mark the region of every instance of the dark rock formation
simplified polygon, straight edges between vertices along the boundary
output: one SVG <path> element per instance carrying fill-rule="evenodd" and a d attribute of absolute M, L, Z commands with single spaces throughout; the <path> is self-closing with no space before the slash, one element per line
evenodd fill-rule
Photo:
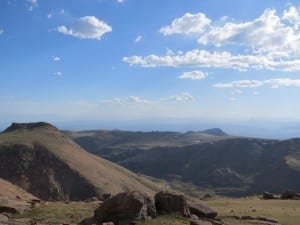
<path fill-rule="evenodd" d="M 266 200 L 275 199 L 277 199 L 277 197 L 271 193 L 269 192 L 263 192 L 262 198 Z"/>
<path fill-rule="evenodd" d="M 288 190 L 284 192 L 283 192 L 280 197 L 282 199 L 296 199 L 294 200 L 300 199 L 300 194 L 297 193 L 293 191 L 289 190 Z"/>
<path fill-rule="evenodd" d="M 212 172 L 211 177 L 212 183 L 217 186 L 239 186 L 244 183 L 244 181 L 241 175 L 234 171 L 230 168 L 221 168 Z"/>
<path fill-rule="evenodd" d="M 37 128 L 45 127 L 57 129 L 55 127 L 48 123 L 44 122 L 36 122 L 34 123 L 12 123 L 11 126 L 10 126 L 3 132 L 9 132 L 22 129 L 27 129 L 29 130 Z"/>
<path fill-rule="evenodd" d="M 190 220 L 190 225 L 214 225 L 212 222 L 203 220 L 192 220 L 191 222 Z"/>
<path fill-rule="evenodd" d="M 8 217 L 4 214 L 0 214 L 0 225 L 2 221 L 3 222 L 7 222 L 8 221 Z"/>
<path fill-rule="evenodd" d="M 119 225 L 125 225 L 130 224 L 136 221 L 144 221 L 148 219 L 156 217 L 156 212 L 154 204 L 152 200 L 148 195 L 139 193 L 139 192 L 134 191 L 132 192 L 126 192 L 118 194 L 109 199 L 104 202 L 102 206 L 95 210 L 94 214 L 94 218 L 96 221 L 101 223 L 106 222 L 113 222 Z"/>
<path fill-rule="evenodd" d="M 155 203 L 156 209 L 158 214 L 164 214 L 177 212 L 186 217 L 190 217 L 190 212 L 188 208 L 186 197 L 184 194 L 172 192 L 163 191 L 158 193 L 155 196 Z"/>
<path fill-rule="evenodd" d="M 223 136 L 228 135 L 228 134 L 224 132 L 224 131 L 219 128 L 211 128 L 213 129 L 208 129 L 201 132 L 204 133 L 216 136 Z"/>
<path fill-rule="evenodd" d="M 200 218 L 208 218 L 213 219 L 217 216 L 217 212 L 214 210 L 204 205 L 199 202 L 194 200 L 188 199 L 188 201 L 187 202 L 190 213 L 197 215 Z"/>

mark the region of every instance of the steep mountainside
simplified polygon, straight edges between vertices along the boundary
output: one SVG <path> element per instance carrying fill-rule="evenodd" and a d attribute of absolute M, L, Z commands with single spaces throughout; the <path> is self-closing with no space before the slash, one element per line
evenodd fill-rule
<path fill-rule="evenodd" d="M 146 192 L 152 192 L 156 187 L 152 182 L 140 177 L 125 169 L 108 161 L 88 153 L 77 145 L 70 139 L 51 125 L 46 123 L 31 123 L 29 124 L 14 124 L 10 127 L 0 134 L 0 177 L 5 179 L 21 187 L 27 191 L 43 199 L 52 200 L 72 199 L 73 200 L 84 199 L 105 193 L 116 193 L 129 190 L 138 190 Z"/>

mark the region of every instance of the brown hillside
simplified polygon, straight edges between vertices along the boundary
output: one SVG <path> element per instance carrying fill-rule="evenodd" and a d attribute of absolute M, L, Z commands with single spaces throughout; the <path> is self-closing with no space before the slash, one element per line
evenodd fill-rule
<path fill-rule="evenodd" d="M 110 193 L 114 194 L 119 192 L 131 190 L 136 190 L 150 193 L 156 190 L 156 186 L 149 181 L 136 175 L 124 168 L 108 161 L 88 153 L 59 131 L 52 125 L 45 123 L 32 123 L 28 124 L 14 124 L 0 134 L 0 160 L 1 164 L 0 177 L 1 177 L 21 187 L 31 193 L 43 199 L 52 200 L 70 199 L 74 200 L 83 199 L 97 195 L 101 195 L 105 193 Z"/>

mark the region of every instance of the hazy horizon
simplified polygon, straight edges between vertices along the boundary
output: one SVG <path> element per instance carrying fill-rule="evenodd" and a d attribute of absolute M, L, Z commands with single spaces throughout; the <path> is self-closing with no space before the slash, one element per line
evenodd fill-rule
<path fill-rule="evenodd" d="M 163 131 L 184 132 L 195 131 L 195 132 L 213 128 L 218 128 L 231 135 L 258 138 L 282 139 L 299 138 L 300 128 L 300 121 L 278 121 L 254 119 L 250 120 L 230 122 L 226 121 L 199 120 L 195 120 L 168 118 L 162 118 L 154 120 L 152 119 L 136 120 L 116 120 L 112 121 L 106 120 L 90 121 L 92 120 L 78 121 L 71 121 L 65 120 L 61 121 L 41 120 L 14 120 L 0 123 L 0 132 L 8 127 L 15 122 L 20 123 L 43 122 L 48 122 L 55 126 L 61 130 L 77 131 L 94 130 L 113 130 L 136 131 L 146 132 L 157 131 Z"/>

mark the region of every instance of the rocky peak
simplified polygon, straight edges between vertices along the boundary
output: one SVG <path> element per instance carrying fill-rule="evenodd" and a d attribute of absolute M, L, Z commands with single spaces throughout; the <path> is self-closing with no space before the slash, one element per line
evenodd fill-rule
<path fill-rule="evenodd" d="M 213 129 L 208 129 L 201 132 L 204 133 L 209 134 L 217 136 L 224 136 L 228 134 L 226 133 L 222 130 L 219 128 L 211 128 Z"/>
<path fill-rule="evenodd" d="M 57 128 L 48 123 L 44 122 L 36 122 L 32 123 L 13 123 L 3 132 L 9 132 L 23 129 L 30 130 L 38 128 L 52 128 L 56 129 Z"/>

